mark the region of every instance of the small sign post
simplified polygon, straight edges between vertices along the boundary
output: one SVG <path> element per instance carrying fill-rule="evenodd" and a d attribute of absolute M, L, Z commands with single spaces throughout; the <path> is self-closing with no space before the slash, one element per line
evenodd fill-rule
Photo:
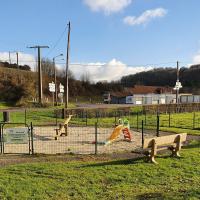
<path fill-rule="evenodd" d="M 52 92 L 53 96 L 53 107 L 54 105 L 54 99 L 55 87 L 55 83 L 52 81 L 53 82 L 49 83 L 49 91 Z"/>
<path fill-rule="evenodd" d="M 63 103 L 63 95 L 64 91 L 64 87 L 60 82 L 59 86 L 59 90 L 60 94 L 59 92 L 58 97 L 61 99 L 61 103 Z"/>
<path fill-rule="evenodd" d="M 173 88 L 176 92 L 176 102 L 178 105 L 179 101 L 179 91 L 182 87 L 182 85 L 180 81 L 178 80 L 177 79 L 175 87 Z"/>

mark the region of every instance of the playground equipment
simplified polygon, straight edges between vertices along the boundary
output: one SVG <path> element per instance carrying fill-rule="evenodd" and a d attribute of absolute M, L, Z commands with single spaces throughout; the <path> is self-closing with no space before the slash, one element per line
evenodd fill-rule
<path fill-rule="evenodd" d="M 130 142 L 131 141 L 131 137 L 130 128 L 129 121 L 126 119 L 122 120 L 121 119 L 117 120 L 120 121 L 118 122 L 122 124 L 116 126 L 112 133 L 105 143 L 105 145 L 110 144 L 116 140 L 120 135 L 122 132 L 124 136 L 124 138 L 125 140 Z"/>
<path fill-rule="evenodd" d="M 58 136 L 64 136 L 62 135 L 67 136 L 67 130 L 69 121 L 70 123 L 71 117 L 74 115 L 69 115 L 69 116 L 64 122 L 62 126 L 60 123 L 60 127 L 58 129 L 54 129 L 56 130 L 56 134 L 55 139 L 56 141 L 58 138 Z"/>

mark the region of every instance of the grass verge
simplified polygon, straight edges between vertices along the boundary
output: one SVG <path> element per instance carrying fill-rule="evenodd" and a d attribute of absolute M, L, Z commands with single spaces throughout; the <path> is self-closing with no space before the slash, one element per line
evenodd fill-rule
<path fill-rule="evenodd" d="M 194 142 L 181 151 L 182 158 L 180 159 L 171 158 L 163 155 L 157 158 L 159 165 L 155 165 L 146 163 L 142 160 L 113 160 L 101 162 L 97 161 L 85 162 L 78 161 L 68 162 L 60 162 L 24 164 L 9 166 L 0 169 L 0 198 L 3 199 L 60 199 L 92 199 L 124 199 L 128 200 L 139 199 L 192 199 L 190 200 L 200 199 L 200 156 L 200 143 Z"/>

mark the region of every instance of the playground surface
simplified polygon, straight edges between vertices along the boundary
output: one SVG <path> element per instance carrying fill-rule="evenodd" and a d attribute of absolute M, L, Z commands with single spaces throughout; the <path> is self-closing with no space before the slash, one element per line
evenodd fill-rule
<path fill-rule="evenodd" d="M 66 153 L 83 154 L 95 154 L 95 127 L 68 127 L 68 136 L 64 136 L 60 137 L 55 141 L 56 130 L 55 132 L 55 126 L 51 126 L 49 127 L 34 127 L 33 134 L 34 153 L 43 154 L 62 154 Z M 97 139 L 97 150 L 98 154 L 125 152 L 125 151 L 129 152 L 136 149 L 141 148 L 142 142 L 142 133 L 131 130 L 132 140 L 133 141 L 129 142 L 124 140 L 124 137 L 121 133 L 117 140 L 108 145 L 104 145 L 104 143 L 110 136 L 114 129 L 115 128 L 98 128 Z M 28 144 L 5 144 L 5 153 L 27 153 L 29 148 Z M 145 136 L 146 138 L 156 136 L 149 134 Z"/>

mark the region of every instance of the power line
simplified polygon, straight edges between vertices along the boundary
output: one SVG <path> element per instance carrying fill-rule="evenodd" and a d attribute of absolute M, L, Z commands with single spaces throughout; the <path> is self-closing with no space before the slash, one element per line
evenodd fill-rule
<path fill-rule="evenodd" d="M 163 65 L 174 64 L 174 68 L 176 68 L 176 65 L 177 61 L 173 61 L 175 62 L 168 62 L 158 63 L 140 64 L 123 64 L 125 63 L 120 64 L 116 64 L 116 66 L 124 65 L 128 67 L 138 67 L 153 66 L 151 67 L 156 66 Z M 70 63 L 69 66 L 78 66 L 93 67 L 98 66 L 96 67 L 104 66 L 110 64 L 107 62 L 102 62 L 102 64 L 97 64 L 89 62 L 90 63 Z M 30 63 L 37 63 L 37 61 L 25 60 L 21 60 L 20 58 L 20 62 L 27 63 L 25 62 Z M 4 62 L 8 62 L 10 60 L 6 59 L 0 59 L 0 61 Z M 67 63 L 63 62 L 56 62 L 56 64 L 61 64 L 65 65 Z M 184 64 L 190 63 L 185 61 L 183 62 L 178 62 L 181 63 L 186 63 Z M 197 62 L 195 65 L 198 64 Z M 200 66 L 200 63 L 199 64 Z"/>
<path fill-rule="evenodd" d="M 44 56 L 47 57 L 50 53 L 54 52 L 53 51 L 57 46 L 60 42 L 64 35 L 67 29 L 67 27 L 65 27 L 64 31 L 63 31 L 58 39 L 53 46 L 49 51 L 50 52 L 46 52 L 48 53 Z"/>

